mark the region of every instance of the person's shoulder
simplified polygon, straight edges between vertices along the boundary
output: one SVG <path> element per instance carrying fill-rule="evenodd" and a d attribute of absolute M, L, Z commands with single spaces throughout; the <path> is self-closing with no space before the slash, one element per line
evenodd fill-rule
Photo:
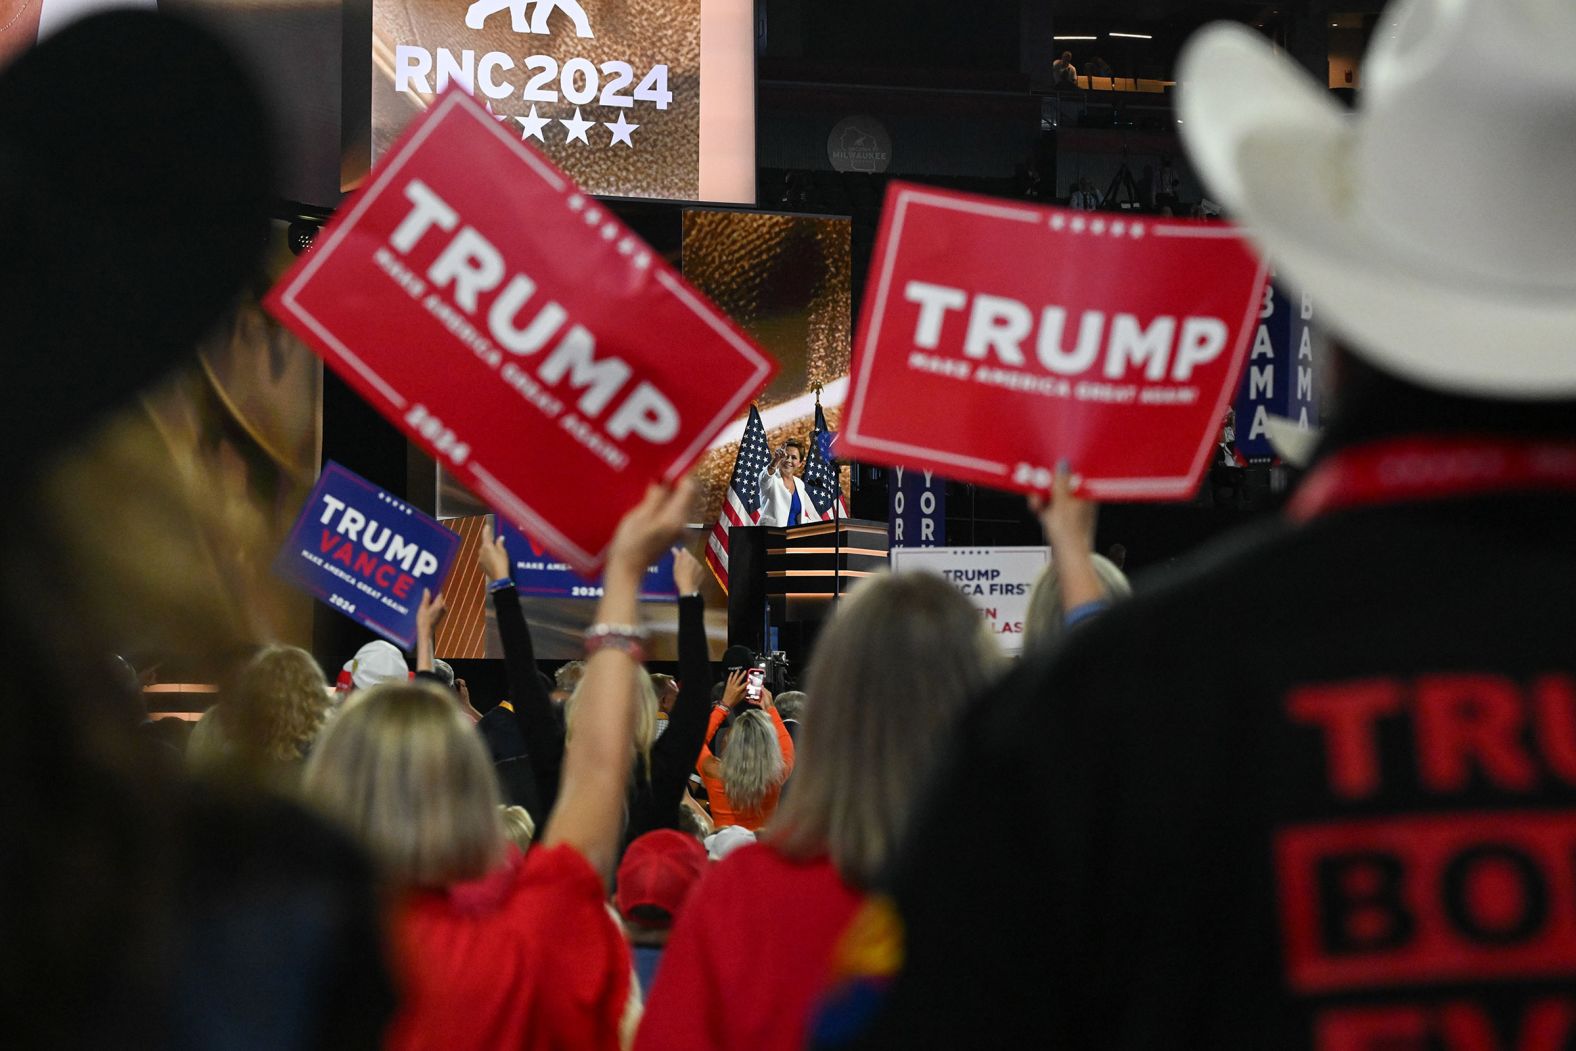
<path fill-rule="evenodd" d="M 740 848 L 732 852 L 714 867 L 731 866 L 729 870 L 735 878 L 749 878 L 761 880 L 780 878 L 796 880 L 821 877 L 836 881 L 840 879 L 829 857 L 824 854 L 806 858 L 790 856 L 780 851 L 767 839 Z"/>
<path fill-rule="evenodd" d="M 356 886 L 371 884 L 372 869 L 363 852 L 335 827 L 294 800 L 270 791 L 243 791 L 221 782 L 198 780 L 186 785 L 179 801 L 179 821 L 194 879 L 201 881 L 209 876 L 238 882 L 288 879 Z"/>
<path fill-rule="evenodd" d="M 755 842 L 738 848 L 730 852 L 720 861 L 712 865 L 710 875 L 714 873 L 719 880 L 754 885 L 759 881 L 773 879 L 789 873 L 802 864 L 784 856 L 765 842 Z"/>
<path fill-rule="evenodd" d="M 761 843 L 755 842 L 740 847 L 730 852 L 720 860 L 711 865 L 707 875 L 715 874 L 721 879 L 741 879 L 775 870 L 779 867 L 780 856 Z"/>
<path fill-rule="evenodd" d="M 1052 651 L 1025 658 L 992 694 L 1000 703 L 976 706 L 976 718 L 1003 723 L 1022 705 L 1042 705 L 1050 698 L 1064 712 L 1082 707 L 1114 708 L 1127 696 L 1149 704 L 1157 694 L 1155 683 L 1187 683 L 1218 663 L 1222 640 L 1231 635 L 1233 647 L 1264 624 L 1247 615 L 1251 608 L 1274 600 L 1273 574 L 1313 560 L 1299 558 L 1294 549 L 1306 542 L 1303 533 L 1276 519 L 1241 529 L 1199 550 L 1177 565 L 1154 570 L 1139 579 L 1134 596 L 1078 624 Z"/>
<path fill-rule="evenodd" d="M 570 844 L 562 843 L 554 846 L 534 846 L 526 853 L 520 879 L 519 889 L 526 896 L 537 897 L 548 895 L 580 899 L 599 903 L 604 895 L 601 878 L 585 857 Z"/>
<path fill-rule="evenodd" d="M 724 910 L 733 909 L 752 915 L 756 910 L 752 903 L 764 897 L 783 896 L 796 900 L 823 901 L 845 886 L 827 856 L 803 859 L 787 856 L 767 842 L 757 842 L 733 850 L 720 861 L 713 864 L 703 878 L 704 900 L 715 903 L 733 903 L 720 905 Z M 751 888 L 753 895 L 728 894 L 724 888 Z"/>

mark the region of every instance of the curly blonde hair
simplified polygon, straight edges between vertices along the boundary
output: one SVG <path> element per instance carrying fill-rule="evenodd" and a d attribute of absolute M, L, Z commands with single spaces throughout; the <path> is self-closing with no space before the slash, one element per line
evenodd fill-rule
<path fill-rule="evenodd" d="M 286 763 L 300 762 L 319 733 L 330 710 L 330 698 L 323 673 L 311 654 L 295 646 L 271 645 L 258 652 L 241 672 L 232 694 L 224 704 L 224 725 L 231 742 L 242 759 Z"/>

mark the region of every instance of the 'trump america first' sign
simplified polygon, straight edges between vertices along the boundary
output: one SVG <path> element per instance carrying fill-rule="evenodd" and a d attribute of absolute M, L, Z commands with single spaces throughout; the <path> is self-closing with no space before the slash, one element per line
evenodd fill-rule
<path fill-rule="evenodd" d="M 676 481 L 775 373 L 777 365 L 606 209 L 509 133 L 470 97 L 454 89 L 416 123 L 268 300 L 268 306 L 378 409 L 486 501 L 584 575 L 596 573 L 618 520 L 653 480 Z"/>
<path fill-rule="evenodd" d="M 1081 494 L 1097 499 L 1175 499 L 1189 496 L 1199 482 L 1239 376 L 1266 271 L 1233 228 L 1221 225 L 1039 207 L 894 183 L 889 192 L 853 364 L 853 382 L 843 427 L 844 445 L 862 459 L 936 471 L 952 478 L 1023 491 L 1049 490 L 1055 465 L 1064 457 L 1082 479 Z"/>
<path fill-rule="evenodd" d="M 327 463 L 274 565 L 277 573 L 322 601 L 403 648 L 410 649 L 416 641 L 415 615 L 424 590 L 439 593 L 461 545 L 459 536 L 426 515 L 336 463 Z"/>

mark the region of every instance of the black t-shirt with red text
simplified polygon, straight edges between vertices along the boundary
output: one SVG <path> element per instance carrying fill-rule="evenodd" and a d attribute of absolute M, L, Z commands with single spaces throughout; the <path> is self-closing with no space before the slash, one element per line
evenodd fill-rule
<path fill-rule="evenodd" d="M 1559 1051 L 1576 1047 L 1576 497 L 1535 494 L 1360 507 L 1227 539 L 1202 564 L 1080 629 L 1052 659 L 1025 665 L 973 710 L 890 887 L 904 925 L 903 965 L 859 1047 L 1314 1048 L 1320 1051 Z"/>

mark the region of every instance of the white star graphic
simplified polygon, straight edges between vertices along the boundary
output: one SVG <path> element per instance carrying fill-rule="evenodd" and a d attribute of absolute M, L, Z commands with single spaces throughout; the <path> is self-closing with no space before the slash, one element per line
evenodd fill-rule
<path fill-rule="evenodd" d="M 527 116 L 515 118 L 521 125 L 524 130 L 522 136 L 522 141 L 529 136 L 545 143 L 543 128 L 552 119 L 538 116 L 536 107 L 533 103 Z"/>
<path fill-rule="evenodd" d="M 612 139 L 609 145 L 615 145 L 621 141 L 632 149 L 631 133 L 641 125 L 626 122 L 624 113 L 620 112 L 617 121 L 613 123 L 602 122 L 612 132 Z"/>
<path fill-rule="evenodd" d="M 567 129 L 566 144 L 578 138 L 582 143 L 590 145 L 585 132 L 596 123 L 582 119 L 581 110 L 577 106 L 573 119 L 559 119 L 559 123 L 563 124 Z"/>

